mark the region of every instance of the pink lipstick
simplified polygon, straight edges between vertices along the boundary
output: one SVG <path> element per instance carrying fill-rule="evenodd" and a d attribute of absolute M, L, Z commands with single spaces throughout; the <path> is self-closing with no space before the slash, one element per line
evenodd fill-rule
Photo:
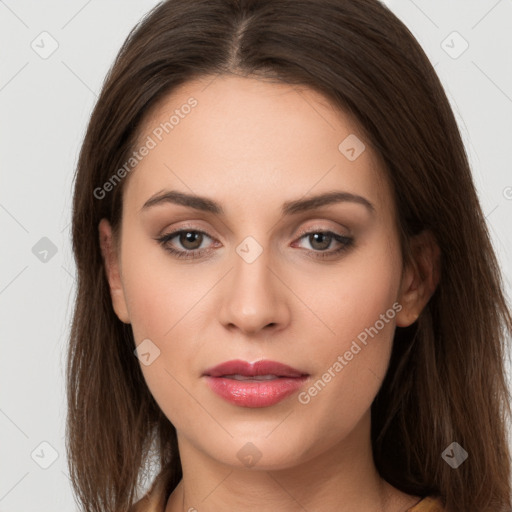
<path fill-rule="evenodd" d="M 261 360 L 251 364 L 241 360 L 232 360 L 208 369 L 203 374 L 210 389 L 226 400 L 238 406 L 258 408 L 274 405 L 299 389 L 308 378 L 309 374 L 277 362 L 266 360 Z"/>

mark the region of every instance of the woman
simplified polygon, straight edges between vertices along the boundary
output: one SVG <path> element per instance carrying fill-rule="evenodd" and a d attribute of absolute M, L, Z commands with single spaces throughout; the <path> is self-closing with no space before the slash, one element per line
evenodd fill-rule
<path fill-rule="evenodd" d="M 179 511 L 268 510 L 473 512 L 510 511 L 510 455 L 505 432 L 510 409 L 503 364 L 506 334 L 512 332 L 512 319 L 456 122 L 439 80 L 420 46 L 402 23 L 378 1 L 172 0 L 158 5 L 129 35 L 106 80 L 83 143 L 75 182 L 73 236 L 78 285 L 68 364 L 68 451 L 72 482 L 85 511 Z M 139 491 L 156 456 L 159 474 L 141 500 Z"/>

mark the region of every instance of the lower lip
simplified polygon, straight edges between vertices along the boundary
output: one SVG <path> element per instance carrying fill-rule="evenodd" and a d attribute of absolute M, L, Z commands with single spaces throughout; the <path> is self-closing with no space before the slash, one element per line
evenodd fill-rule
<path fill-rule="evenodd" d="M 271 380 L 259 381 L 251 381 L 247 380 L 243 381 L 227 378 L 206 376 L 206 381 L 209 387 L 217 394 L 226 400 L 236 405 L 244 407 L 259 408 L 274 405 L 299 389 L 307 379 L 307 377 L 289 378 L 284 377 Z"/>

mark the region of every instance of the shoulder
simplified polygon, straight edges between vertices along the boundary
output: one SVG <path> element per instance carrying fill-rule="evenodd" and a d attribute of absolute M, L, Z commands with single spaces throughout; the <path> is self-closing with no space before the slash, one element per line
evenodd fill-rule
<path fill-rule="evenodd" d="M 445 512 L 444 506 L 440 499 L 432 496 L 428 496 L 423 499 L 418 503 L 406 512 Z"/>
<path fill-rule="evenodd" d="M 156 478 L 148 492 L 138 501 L 132 505 L 128 512 L 164 512 L 166 505 L 166 492 L 165 479 L 160 476 Z M 439 498 L 429 496 L 424 498 L 418 503 L 411 508 L 408 509 L 407 512 L 445 512 L 444 506 Z"/>
<path fill-rule="evenodd" d="M 140 500 L 133 504 L 129 510 L 129 512 L 165 512 L 167 498 L 166 493 L 166 480 L 160 474 L 155 480 L 148 491 Z"/>

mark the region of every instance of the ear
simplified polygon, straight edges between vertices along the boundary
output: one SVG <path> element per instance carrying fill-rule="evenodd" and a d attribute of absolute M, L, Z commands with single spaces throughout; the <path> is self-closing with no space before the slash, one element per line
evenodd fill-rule
<path fill-rule="evenodd" d="M 113 237 L 111 225 L 107 219 L 103 218 L 99 224 L 99 231 L 100 245 L 105 269 L 105 273 L 109 284 L 111 297 L 114 311 L 120 320 L 124 323 L 129 324 L 130 322 L 127 306 L 119 270 L 119 260 L 117 251 L 116 242 Z"/>
<path fill-rule="evenodd" d="M 396 325 L 400 327 L 406 327 L 414 323 L 419 316 L 433 294 L 438 284 L 440 276 L 440 250 L 434 236 L 430 231 L 426 230 L 415 236 L 410 242 L 410 261 L 407 263 L 403 273 L 398 301 L 402 308 L 396 315 Z"/>

